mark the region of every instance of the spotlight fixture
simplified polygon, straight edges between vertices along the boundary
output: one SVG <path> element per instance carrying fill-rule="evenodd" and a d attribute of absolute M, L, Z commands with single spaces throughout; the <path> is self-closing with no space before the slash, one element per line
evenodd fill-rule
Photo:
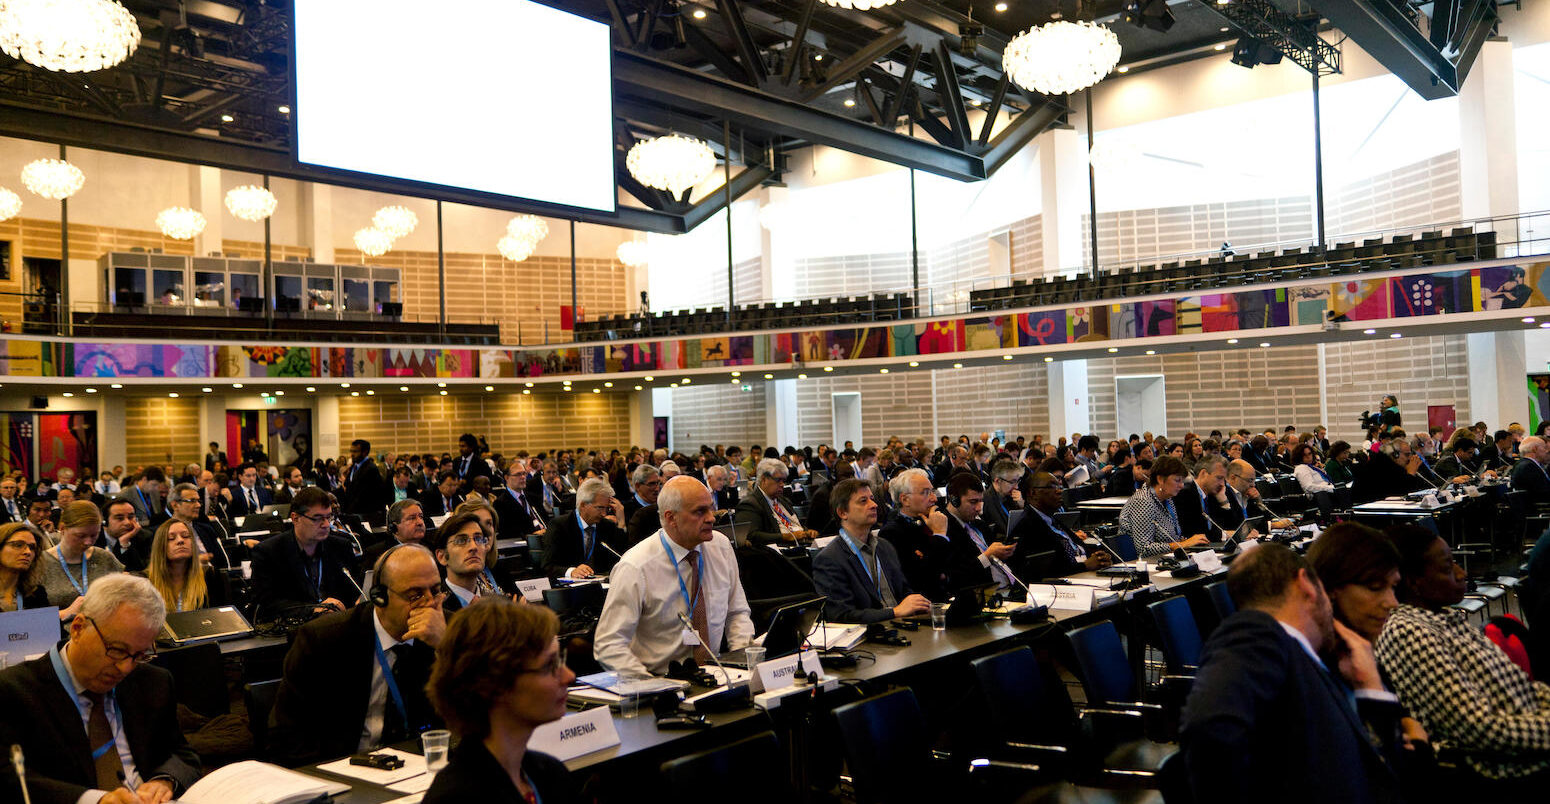
<path fill-rule="evenodd" d="M 1116 347 L 1110 347 L 1106 350 L 1110 353 L 1116 353 L 1120 350 Z"/>
<path fill-rule="evenodd" d="M 994 10 L 999 13 L 1005 13 L 1008 9 L 1008 3 L 1004 2 L 997 2 L 994 6 Z"/>
<path fill-rule="evenodd" d="M 959 52 L 966 56 L 974 56 L 978 48 L 980 37 L 984 35 L 984 26 L 971 20 L 959 25 Z"/>
<path fill-rule="evenodd" d="M 1226 342 L 1231 345 L 1236 344 L 1240 341 L 1236 338 L 1229 338 Z"/>
<path fill-rule="evenodd" d="M 1370 328 L 1364 330 L 1362 334 L 1371 335 L 1376 334 L 1377 330 Z"/>
<path fill-rule="evenodd" d="M 917 361 L 910 361 L 908 365 L 913 368 L 917 367 L 921 364 Z"/>
<path fill-rule="evenodd" d="M 109 388 L 116 389 L 122 389 L 123 385 L 119 383 L 112 383 Z"/>
<path fill-rule="evenodd" d="M 1053 362 L 1054 358 L 1051 356 L 1046 356 L 1043 358 L 1044 362 L 1048 363 Z"/>
<path fill-rule="evenodd" d="M 1259 64 L 1271 65 L 1279 63 L 1282 59 L 1282 53 L 1269 43 L 1249 36 L 1240 38 L 1234 47 L 1231 59 L 1232 63 L 1251 69 Z M 1226 48 L 1219 47 L 1216 49 L 1221 50 Z"/>
<path fill-rule="evenodd" d="M 834 367 L 832 366 L 825 366 L 824 369 L 825 372 L 832 372 L 834 371 Z"/>
<path fill-rule="evenodd" d="M 1124 7 L 1122 17 L 1124 21 L 1137 27 L 1165 33 L 1173 27 L 1175 19 L 1168 7 L 1167 0 L 1129 0 Z"/>
<path fill-rule="evenodd" d="M 220 118 L 222 122 L 227 123 L 231 123 L 235 121 L 235 116 L 228 114 L 223 114 Z"/>

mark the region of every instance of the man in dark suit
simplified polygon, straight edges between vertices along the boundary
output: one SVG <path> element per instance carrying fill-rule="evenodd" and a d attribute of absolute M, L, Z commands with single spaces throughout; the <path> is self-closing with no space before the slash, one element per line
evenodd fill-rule
<path fill-rule="evenodd" d="M 1112 555 L 1104 550 L 1088 551 L 1085 544 L 1086 533 L 1070 531 L 1053 517 L 1061 511 L 1062 487 L 1049 472 L 1038 472 L 1031 478 L 1029 507 L 1010 535 L 1015 544 L 1010 566 L 1027 582 L 1103 568 L 1113 563 Z"/>
<path fill-rule="evenodd" d="M 461 484 L 460 491 L 465 494 L 471 490 L 473 478 L 480 476 L 489 477 L 492 473 L 488 464 L 480 453 L 478 438 L 470 433 L 460 434 L 458 443 L 459 455 L 454 459 L 453 470 Z"/>
<path fill-rule="evenodd" d="M 270 721 L 270 751 L 280 761 L 292 765 L 368 751 L 413 737 L 439 723 L 424 691 L 446 625 L 442 609 L 445 592 L 434 556 L 422 545 L 405 545 L 384 555 L 375 566 L 375 580 L 368 603 L 319 618 L 299 630 L 287 654 Z"/>
<path fill-rule="evenodd" d="M 594 478 L 584 482 L 578 490 L 576 511 L 550 521 L 545 536 L 544 573 L 552 578 L 585 578 L 608 573 L 629 545 L 625 531 L 604 517 L 612 511 L 612 489 L 605 480 Z"/>
<path fill-rule="evenodd" d="M 363 518 L 375 515 L 386 507 L 387 485 L 371 456 L 371 445 L 367 440 L 357 439 L 351 443 L 350 452 L 352 465 L 343 472 L 344 488 L 341 494 L 340 507 L 343 512 L 357 515 Z"/>
<path fill-rule="evenodd" d="M 1536 436 L 1528 436 L 1519 445 L 1520 461 L 1512 468 L 1511 479 L 1511 486 L 1514 491 L 1527 491 L 1529 501 L 1536 504 L 1550 502 L 1550 474 L 1547 474 L 1546 465 L 1550 460 L 1550 446 L 1543 438 Z"/>
<path fill-rule="evenodd" d="M 1422 458 L 1414 452 L 1414 448 L 1407 438 L 1398 437 L 1383 445 L 1380 449 L 1355 475 L 1352 486 L 1353 502 L 1364 503 L 1427 489 L 1433 485 L 1420 477 Z"/>
<path fill-rule="evenodd" d="M 638 509 L 630 518 L 626 528 L 627 542 L 631 546 L 655 534 L 657 530 L 661 529 L 661 519 L 659 509 L 656 502 Z"/>
<path fill-rule="evenodd" d="M 297 494 L 289 513 L 292 529 L 272 536 L 252 549 L 252 618 L 261 623 L 288 616 L 310 617 L 324 612 L 342 610 L 359 597 L 353 579 L 354 556 L 351 545 L 343 539 L 329 536 L 332 508 L 328 493 L 310 486 Z"/>
<path fill-rule="evenodd" d="M 450 470 L 442 470 L 437 477 L 437 485 L 422 495 L 420 499 L 427 519 L 451 514 L 463 500 L 463 496 L 459 493 L 461 482 L 456 473 Z"/>
<path fill-rule="evenodd" d="M 897 504 L 897 510 L 885 520 L 879 532 L 879 537 L 893 548 L 901 569 L 911 589 L 931 600 L 945 601 L 951 593 L 949 574 L 952 546 L 948 531 L 948 517 L 935 507 L 936 493 L 924 469 L 909 469 L 894 478 L 889 485 Z"/>
<path fill-rule="evenodd" d="M 529 472 L 525 463 L 514 459 L 505 472 L 506 487 L 493 493 L 493 507 L 499 519 L 499 538 L 520 538 L 544 531 L 546 519 L 540 507 L 529 494 Z"/>
<path fill-rule="evenodd" d="M 780 496 L 790 471 L 784 462 L 778 459 L 766 458 L 760 460 L 755 466 L 755 479 L 747 495 L 736 504 L 734 520 L 748 529 L 746 537 L 748 543 L 759 545 L 809 540 L 817 536 L 816 531 L 805 529 Z"/>
<path fill-rule="evenodd" d="M 739 494 L 737 488 L 731 481 L 731 474 L 725 465 L 715 464 L 705 468 L 705 483 L 712 493 L 715 509 L 718 513 L 735 509 L 739 502 Z"/>
<path fill-rule="evenodd" d="M 399 544 L 425 544 L 427 533 L 427 521 L 420 503 L 412 498 L 395 502 L 387 511 L 386 522 L 387 540 L 377 542 L 366 548 L 359 563 L 361 567 L 374 567 L 378 559 L 390 549 Z"/>
<path fill-rule="evenodd" d="M 632 472 L 630 480 L 633 494 L 623 500 L 626 523 L 641 508 L 655 503 L 663 483 L 663 479 L 658 469 L 652 465 L 643 463 Z"/>
<path fill-rule="evenodd" d="M 1014 546 L 1010 543 L 996 540 L 994 533 L 980 520 L 984 499 L 984 485 L 973 473 L 959 473 L 950 480 L 948 487 L 947 521 L 951 555 L 948 571 L 950 592 L 981 584 L 996 582 L 999 592 L 1005 593 L 1015 585 L 1010 569 L 1005 562 L 1013 556 Z"/>
<path fill-rule="evenodd" d="M 1482 465 L 1487 469 L 1496 471 L 1500 475 L 1506 475 L 1515 462 L 1513 435 L 1505 429 L 1494 432 L 1492 445 L 1482 450 Z"/>
<path fill-rule="evenodd" d="M 531 471 L 526 481 L 527 500 L 538 508 L 542 517 L 546 520 L 556 517 L 561 512 L 566 491 L 561 481 L 557 464 L 553 461 L 543 461 L 536 471 Z"/>
<path fill-rule="evenodd" d="M 1252 437 L 1247 449 L 1243 451 L 1242 456 L 1255 470 L 1258 475 L 1268 474 L 1276 464 L 1270 440 L 1263 433 Z"/>
<path fill-rule="evenodd" d="M 1397 698 L 1384 689 L 1370 643 L 1333 619 L 1331 603 L 1314 571 L 1302 557 L 1282 545 L 1269 543 L 1239 557 L 1228 574 L 1228 589 L 1240 611 L 1224 620 L 1204 647 L 1199 671 L 1181 716 L 1180 744 L 1195 802 L 1202 804 L 1255 801 L 1301 804 L 1314 801 L 1391 802 L 1400 800 L 1398 781 L 1385 755 L 1375 748 L 1365 722 L 1394 721 L 1400 714 Z"/>
<path fill-rule="evenodd" d="M 131 486 L 123 490 L 122 496 L 130 500 L 136 509 L 136 516 L 143 527 L 151 527 L 154 519 L 157 525 L 166 518 L 161 498 L 162 490 L 166 483 L 165 473 L 157 466 L 148 466 L 135 480 Z"/>
<path fill-rule="evenodd" d="M 1151 461 L 1137 459 L 1128 447 L 1120 447 L 1115 453 L 1116 469 L 1110 473 L 1104 488 L 1104 495 L 1108 497 L 1129 497 L 1146 485 Z"/>
<path fill-rule="evenodd" d="M 164 669 L 144 664 L 164 621 L 166 607 L 147 579 L 127 574 L 113 574 L 93 581 L 64 645 L 52 648 L 46 655 L 12 667 L 0 673 L 0 744 L 20 746 L 25 756 L 27 786 L 33 804 L 75 804 L 79 801 L 97 801 L 101 804 L 159 804 L 181 794 L 200 777 L 199 758 L 187 743 L 177 721 L 172 676 Z M 4 801 L 20 801 L 18 781 L 9 761 L 0 772 Z"/>
<path fill-rule="evenodd" d="M 15 480 L 9 477 L 0 479 L 0 523 L 20 522 L 25 521 L 26 512 L 20 497 L 18 485 Z"/>
<path fill-rule="evenodd" d="M 1006 458 L 997 459 L 991 466 L 990 477 L 985 491 L 984 508 L 984 517 L 993 524 L 998 534 L 1005 535 L 1010 532 L 1010 515 L 1013 510 L 1022 510 L 1024 502 L 1018 487 L 1026 470 L 1019 462 Z"/>
<path fill-rule="evenodd" d="M 969 471 L 969 450 L 961 445 L 955 445 L 948 450 L 946 460 L 936 466 L 932 474 L 932 482 L 935 487 L 945 487 L 953 474 L 959 471 Z"/>
<path fill-rule="evenodd" d="M 1231 514 L 1231 505 L 1226 501 L 1224 491 L 1227 473 L 1226 462 L 1219 456 L 1206 456 L 1197 463 L 1192 484 L 1187 484 L 1185 488 L 1173 501 L 1179 520 L 1181 533 L 1188 534 L 1203 533 L 1213 542 L 1223 541 L 1228 534 L 1224 534 L 1226 515 Z"/>
<path fill-rule="evenodd" d="M 238 485 L 225 493 L 229 497 L 228 514 L 233 517 L 243 517 L 255 514 L 262 508 L 273 504 L 273 494 L 258 482 L 259 475 L 257 467 L 251 464 L 243 464 L 237 469 Z"/>
<path fill-rule="evenodd" d="M 826 597 L 825 611 L 829 621 L 843 623 L 873 623 L 930 612 L 930 600 L 912 591 L 901 569 L 892 545 L 872 533 L 877 511 L 870 486 L 862 480 L 852 478 L 836 484 L 830 496 L 835 516 L 840 522 L 840 535 L 818 553 L 813 562 L 814 581 L 817 592 Z"/>

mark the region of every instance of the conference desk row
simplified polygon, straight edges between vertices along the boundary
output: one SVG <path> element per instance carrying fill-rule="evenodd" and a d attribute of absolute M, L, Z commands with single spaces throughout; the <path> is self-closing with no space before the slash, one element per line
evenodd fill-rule
<path fill-rule="evenodd" d="M 812 734 L 830 725 L 810 716 L 835 704 L 824 699 L 838 695 L 840 704 L 892 685 L 911 686 L 929 711 L 928 698 L 962 698 L 975 692 L 969 661 L 1022 645 L 1063 654 L 1066 631 L 1106 619 L 1114 619 L 1122 632 L 1130 635 L 1132 663 L 1139 669 L 1144 654 L 1139 625 L 1143 604 L 1164 597 L 1192 592 L 1221 579 L 1224 569 L 1187 579 L 1175 579 L 1153 571 L 1151 585 L 1123 594 L 1120 600 L 1086 612 L 1053 610 L 1048 621 L 1020 626 L 1002 617 L 934 632 L 926 623 L 917 630 L 900 632 L 912 642 L 907 646 L 887 646 L 864 641 L 856 650 L 871 654 L 876 660 L 861 660 L 855 668 L 826 670 L 841 686 L 814 693 L 796 706 L 789 702 L 768 712 L 753 708 L 709 715 L 710 727 L 691 731 L 659 730 L 650 711 L 631 717 L 611 715 L 620 743 L 570 760 L 565 763 L 582 786 L 602 801 L 650 799 L 651 785 L 662 784 L 658 769 L 662 762 L 729 743 L 764 730 L 775 730 L 787 755 L 772 760 L 792 763 L 793 779 L 805 779 L 811 769 L 828 766 L 837 773 L 839 753 L 836 746 L 823 742 L 834 735 Z M 335 775 L 311 766 L 302 770 L 333 781 L 350 783 L 351 790 L 335 799 L 342 804 L 381 804 L 403 798 L 405 794 L 356 779 Z M 1096 574 L 1082 573 L 1075 578 L 1097 579 Z M 419 746 L 406 744 L 400 747 L 418 753 Z M 798 755 L 796 745 L 806 746 Z"/>

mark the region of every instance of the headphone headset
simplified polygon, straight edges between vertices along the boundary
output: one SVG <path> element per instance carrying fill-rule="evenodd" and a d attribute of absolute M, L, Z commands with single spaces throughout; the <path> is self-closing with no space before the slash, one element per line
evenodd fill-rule
<path fill-rule="evenodd" d="M 373 584 L 367 591 L 367 600 L 379 609 L 387 606 L 389 602 L 389 590 L 383 579 L 383 571 L 390 556 L 401 548 L 412 547 L 428 551 L 422 544 L 400 543 L 392 546 L 381 555 L 373 566 Z"/>

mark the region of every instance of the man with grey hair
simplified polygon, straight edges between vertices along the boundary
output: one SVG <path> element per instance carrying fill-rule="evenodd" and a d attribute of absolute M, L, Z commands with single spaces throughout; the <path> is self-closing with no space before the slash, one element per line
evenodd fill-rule
<path fill-rule="evenodd" d="M 624 500 L 624 518 L 626 522 L 641 508 L 655 504 L 664 481 L 657 467 L 643 463 L 632 472 L 629 482 L 634 493 Z"/>
<path fill-rule="evenodd" d="M 1540 436 L 1528 436 L 1519 443 L 1518 448 L 1521 459 L 1513 468 L 1511 474 L 1511 486 L 1514 491 L 1529 491 L 1528 500 L 1535 502 L 1543 502 L 1550 501 L 1550 474 L 1547 474 L 1546 465 L 1550 460 L 1550 445 Z"/>
<path fill-rule="evenodd" d="M 1226 497 L 1227 463 L 1221 456 L 1209 455 L 1201 458 L 1195 465 L 1192 484 L 1188 486 L 1175 498 L 1174 503 L 1182 532 L 1187 534 L 1204 533 L 1211 542 L 1221 542 L 1229 533 L 1226 523 L 1230 521 L 1233 510 Z"/>
<path fill-rule="evenodd" d="M 725 515 L 737 506 L 739 499 L 738 491 L 731 482 L 732 478 L 727 465 L 713 464 L 705 469 L 705 481 L 713 496 L 718 517 Z"/>
<path fill-rule="evenodd" d="M 27 783 L 33 804 L 163 804 L 184 791 L 200 777 L 199 758 L 186 742 L 177 720 L 172 676 L 165 670 L 147 664 L 165 616 L 164 602 L 147 579 L 129 574 L 115 574 L 94 580 L 71 627 L 68 640 L 45 655 L 0 672 L 0 745 L 22 747 L 27 765 Z M 18 782 L 8 763 L 0 780 L 6 791 L 16 791 Z"/>
<path fill-rule="evenodd" d="M 600 478 L 592 478 L 582 483 L 576 494 L 576 511 L 554 518 L 545 529 L 543 554 L 540 558 L 546 574 L 552 578 L 583 579 L 607 574 L 628 546 L 628 540 L 624 531 L 605 516 L 612 511 L 613 491 L 607 481 Z"/>
<path fill-rule="evenodd" d="M 992 464 L 984 500 L 984 516 L 996 525 L 1002 535 L 1010 533 L 1010 511 L 1023 509 L 1023 501 L 1019 486 L 1021 480 L 1026 471 L 1024 466 L 1017 461 L 1002 457 Z"/>
<path fill-rule="evenodd" d="M 427 533 L 426 522 L 421 503 L 411 498 L 396 502 L 388 509 L 386 517 L 386 528 L 389 539 L 373 544 L 365 550 L 360 563 L 363 568 L 370 568 L 375 566 L 377 560 L 390 549 L 399 544 L 423 544 Z"/>
<path fill-rule="evenodd" d="M 615 567 L 597 630 L 593 655 L 606 670 L 637 675 L 669 673 L 671 664 L 693 660 L 699 666 L 711 663 L 711 653 L 744 648 L 753 641 L 754 630 L 732 546 L 727 537 L 713 529 L 714 509 L 710 490 L 691 477 L 679 476 L 664 485 L 659 501 L 663 527 L 628 550 Z"/>
<path fill-rule="evenodd" d="M 900 473 L 889 482 L 890 492 L 897 506 L 895 513 L 882 523 L 878 536 L 892 545 L 897 554 L 900 567 L 912 588 L 929 598 L 945 600 L 949 593 L 947 571 L 952 549 L 946 513 L 936 508 L 936 496 L 929 476 L 924 469 L 912 468 Z"/>
<path fill-rule="evenodd" d="M 786 464 L 779 459 L 768 458 L 758 461 L 755 470 L 755 482 L 751 485 L 749 494 L 738 503 L 735 510 L 735 520 L 743 528 L 748 528 L 747 541 L 756 544 L 788 543 L 809 540 L 817 537 L 816 531 L 806 529 L 781 498 L 781 491 L 789 474 Z"/>

